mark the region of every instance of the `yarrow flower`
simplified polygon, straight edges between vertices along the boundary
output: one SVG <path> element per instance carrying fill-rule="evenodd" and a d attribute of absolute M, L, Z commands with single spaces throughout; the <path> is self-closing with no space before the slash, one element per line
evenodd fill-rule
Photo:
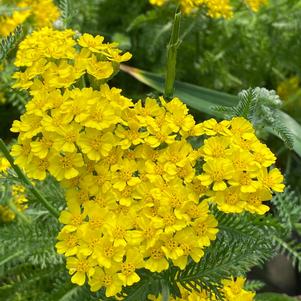
<path fill-rule="evenodd" d="M 32 97 L 19 121 L 15 121 L 12 127 L 13 132 L 19 133 L 18 142 L 11 150 L 16 162 L 33 179 L 43 180 L 49 174 L 55 177 L 65 189 L 67 208 L 61 212 L 60 221 L 64 226 L 58 236 L 57 251 L 67 257 L 67 267 L 74 283 L 81 285 L 88 282 L 93 292 L 105 288 L 107 297 L 117 295 L 123 287 L 132 285 L 140 280 L 139 271 L 144 268 L 152 272 L 160 272 L 168 269 L 171 264 L 184 269 L 189 261 L 199 262 L 218 232 L 218 222 L 208 208 L 212 202 L 222 211 L 227 213 L 248 211 L 254 213 L 263 214 L 270 208 L 262 203 L 271 199 L 273 191 L 283 191 L 283 177 L 278 169 L 272 167 L 276 159 L 269 149 L 257 139 L 253 127 L 247 120 L 239 117 L 219 122 L 213 119 L 197 124 L 180 99 L 175 98 L 168 102 L 162 97 L 158 99 L 149 98 L 135 103 L 121 94 L 121 89 L 111 88 L 106 82 L 118 69 L 119 63 L 130 58 L 130 53 L 122 54 L 115 44 L 104 43 L 102 37 L 84 34 L 76 41 L 71 30 L 61 32 L 45 28 L 28 36 L 21 44 L 15 63 L 25 71 L 15 73 L 16 86 L 29 91 Z M 194 147 L 190 142 L 189 136 L 204 142 L 201 147 Z M 88 84 L 88 78 L 93 87 L 83 87 L 83 81 Z"/>
<path fill-rule="evenodd" d="M 16 29 L 17 26 L 23 23 L 31 16 L 35 27 L 40 28 L 46 26 L 51 26 L 53 22 L 59 18 L 59 10 L 55 4 L 53 0 L 22 0 L 16 2 L 16 10 L 10 15 L 6 15 L 0 16 L 0 36 L 7 36 Z"/>
<path fill-rule="evenodd" d="M 200 8 L 205 7 L 207 11 L 208 16 L 212 18 L 231 18 L 233 15 L 233 8 L 232 4 L 230 0 L 179 0 L 175 2 L 179 3 L 184 14 L 190 14 L 194 12 Z M 252 11 L 257 12 L 261 6 L 267 4 L 268 0 L 245 0 L 245 3 Z M 152 5 L 160 6 L 175 1 L 168 0 L 149 0 Z"/>
<path fill-rule="evenodd" d="M 253 301 L 255 297 L 255 293 L 244 289 L 244 285 L 246 279 L 240 276 L 235 279 L 232 277 L 231 279 L 223 280 L 222 281 L 223 288 L 222 286 L 221 292 L 224 294 L 224 301 Z M 177 297 L 175 298 L 171 297 L 168 301 L 208 301 L 217 300 L 215 296 L 213 295 L 210 296 L 208 292 L 200 288 L 199 291 L 194 291 L 190 292 L 179 285 L 180 294 L 181 292 L 181 297 Z M 157 297 L 151 295 L 147 296 L 149 301 L 159 301 L 162 299 L 161 294 Z"/>

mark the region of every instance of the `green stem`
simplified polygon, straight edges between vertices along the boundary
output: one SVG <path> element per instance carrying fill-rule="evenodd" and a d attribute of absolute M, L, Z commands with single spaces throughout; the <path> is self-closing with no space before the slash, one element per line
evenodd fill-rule
<path fill-rule="evenodd" d="M 169 294 L 169 289 L 168 285 L 167 285 L 164 283 L 162 283 L 162 301 L 169 301 L 170 293 Z"/>
<path fill-rule="evenodd" d="M 44 207 L 48 209 L 48 210 L 53 216 L 57 218 L 59 217 L 59 213 L 48 201 L 40 192 L 40 191 L 35 188 L 31 182 L 17 165 L 14 164 L 14 160 L 10 154 L 8 149 L 2 139 L 0 139 L 0 149 L 5 157 L 9 162 L 12 168 L 16 173 L 18 177 L 23 183 L 25 187 L 31 191 L 31 192 L 36 198 Z"/>
<path fill-rule="evenodd" d="M 19 250 L 17 251 L 13 254 L 7 257 L 1 261 L 0 262 L 0 266 L 1 266 L 6 263 L 22 254 L 24 252 L 21 250 Z"/>
<path fill-rule="evenodd" d="M 176 67 L 177 51 L 180 44 L 180 41 L 179 36 L 180 30 L 181 12 L 177 12 L 174 18 L 172 31 L 170 40 L 167 49 L 167 61 L 166 70 L 165 91 L 164 95 L 167 99 L 171 99 L 173 97 L 174 89 L 174 85 L 176 73 Z"/>

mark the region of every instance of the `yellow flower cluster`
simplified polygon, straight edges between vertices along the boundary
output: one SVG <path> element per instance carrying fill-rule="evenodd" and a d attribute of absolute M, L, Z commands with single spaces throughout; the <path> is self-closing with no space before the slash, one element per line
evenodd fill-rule
<path fill-rule="evenodd" d="M 223 280 L 222 283 L 223 285 L 222 292 L 224 295 L 226 301 L 253 301 L 256 293 L 245 290 L 244 287 L 245 281 L 246 279 L 242 277 L 237 277 L 236 281 L 234 278 L 227 280 Z M 180 286 L 181 297 L 177 298 L 170 297 L 169 301 L 213 301 L 217 299 L 213 296 L 209 297 L 207 292 L 203 290 L 190 292 L 186 290 Z M 159 297 L 149 296 L 147 300 L 155 301 L 159 301 L 163 299 L 159 294 Z"/>
<path fill-rule="evenodd" d="M 230 0 L 178 0 L 179 3 L 184 14 L 190 14 L 197 10 L 198 8 L 202 7 L 206 7 L 208 16 L 212 18 L 231 18 L 233 15 L 233 7 Z M 267 4 L 268 0 L 245 0 L 246 5 L 248 5 L 254 12 L 258 11 L 261 6 Z M 172 1 L 168 0 L 149 0 L 152 5 L 161 6 Z"/>
<path fill-rule="evenodd" d="M 12 197 L 11 201 L 16 210 L 21 211 L 23 211 L 28 207 L 27 204 L 28 201 L 25 194 L 25 189 L 22 185 L 15 184 L 11 186 L 11 197 Z M 5 222 L 9 222 L 15 219 L 16 214 L 11 209 L 8 205 L 0 205 L 0 221 Z M 4 158 L 0 156 L 0 178 L 5 176 L 7 175 L 7 171 L 10 166 L 9 162 Z"/>
<path fill-rule="evenodd" d="M 218 209 L 227 213 L 240 213 L 245 210 L 252 213 L 263 214 L 270 208 L 262 203 L 272 198 L 272 191 L 280 192 L 284 191 L 283 176 L 277 168 L 269 168 L 275 163 L 276 158 L 266 145 L 259 141 L 251 124 L 245 118 L 237 117 L 229 121 L 225 120 L 219 123 L 212 119 L 205 121 L 202 125 L 205 135 L 210 136 L 204 142 L 204 144 L 199 151 L 201 158 L 203 158 L 202 173 L 197 176 L 203 186 L 210 187 L 210 191 L 206 193 L 209 198 L 208 200 L 217 204 Z"/>
<path fill-rule="evenodd" d="M 32 97 L 26 106 L 26 113 L 13 124 L 12 131 L 19 133 L 18 144 L 11 148 L 15 161 L 33 179 L 44 180 L 48 172 L 61 182 L 66 191 L 67 209 L 61 213 L 60 220 L 64 226 L 58 236 L 57 251 L 67 257 L 67 266 L 73 283 L 83 285 L 87 280 L 93 292 L 105 287 L 107 296 L 113 296 L 120 292 L 124 286 L 130 286 L 139 281 L 139 269 L 144 268 L 157 273 L 169 268 L 170 263 L 184 270 L 189 259 L 199 263 L 205 248 L 215 239 L 218 231 L 216 220 L 209 210 L 208 202 L 214 202 L 224 212 L 241 212 L 245 210 L 262 214 L 269 208 L 261 203 L 272 198 L 271 191 L 283 191 L 282 176 L 278 169 L 268 169 L 275 161 L 275 157 L 268 148 L 257 139 L 251 124 L 241 117 L 219 123 L 213 119 L 197 124 L 185 105 L 177 97 L 167 103 L 163 98 L 157 99 L 148 98 L 135 104 L 129 99 L 121 95 L 121 89 L 110 88 L 105 82 L 117 71 L 119 62 L 130 59 L 130 54 L 121 54 L 114 44 L 103 44 L 103 37 L 85 34 L 75 41 L 71 30 L 61 32 L 45 28 L 28 37 L 23 41 L 17 54 L 16 65 L 26 67 L 24 72 L 16 72 L 16 87 L 28 89 Z M 195 149 L 189 141 L 189 137 L 204 138 L 203 146 Z M 89 81 L 95 87 L 83 87 L 81 83 Z"/>
<path fill-rule="evenodd" d="M 67 94 L 56 95 L 60 88 L 64 89 L 72 86 L 78 83 L 78 81 L 85 82 L 85 74 L 96 81 L 109 79 L 118 69 L 119 63 L 130 59 L 131 55 L 128 53 L 121 55 L 121 51 L 117 47 L 115 43 L 108 44 L 103 42 L 103 37 L 98 36 L 95 38 L 88 34 L 85 34 L 76 41 L 72 30 L 59 31 L 45 27 L 39 31 L 34 32 L 21 43 L 16 58 L 15 65 L 19 67 L 26 67 L 25 72 L 16 72 L 13 77 L 18 80 L 14 86 L 15 88 L 30 89 L 34 99 L 27 109 L 33 106 L 41 113 L 35 112 L 34 116 L 40 115 L 48 110 L 57 106 L 67 98 Z M 55 93 L 50 95 L 50 99 L 54 99 L 57 103 L 49 107 L 48 101 L 44 98 L 48 92 Z"/>
<path fill-rule="evenodd" d="M 21 0 L 23 1 L 18 1 L 16 7 L 18 8 L 10 15 L 0 17 L 0 36 L 7 36 L 14 31 L 17 26 L 21 24 L 30 17 L 32 17 L 34 24 L 34 26 L 40 28 L 46 26 L 51 26 L 52 23 L 59 18 L 59 11 L 55 4 L 54 4 L 53 0 Z"/>

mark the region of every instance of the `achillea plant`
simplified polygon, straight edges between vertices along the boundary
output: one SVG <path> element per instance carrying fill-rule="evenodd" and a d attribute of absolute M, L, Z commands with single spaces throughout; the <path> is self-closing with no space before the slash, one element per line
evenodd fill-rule
<path fill-rule="evenodd" d="M 67 208 L 61 212 L 59 219 L 63 226 L 58 236 L 57 251 L 66 256 L 66 263 L 72 282 L 81 286 L 88 282 L 92 292 L 104 289 L 107 297 L 120 295 L 122 291 L 142 280 L 144 271 L 149 271 L 155 275 L 177 269 L 184 272 L 191 263 L 197 263 L 201 266 L 207 250 L 218 237 L 218 222 L 212 211 L 213 206 L 226 213 L 242 213 L 246 211 L 262 215 L 270 209 L 264 202 L 271 200 L 273 192 L 280 192 L 284 190 L 283 177 L 278 169 L 273 167 L 276 158 L 266 145 L 259 141 L 250 122 L 243 118 L 239 117 L 217 122 L 214 118 L 197 124 L 180 99 L 174 98 L 170 100 L 149 98 L 135 102 L 122 95 L 120 89 L 110 88 L 107 82 L 118 70 L 119 63 L 130 59 L 130 53 L 122 54 L 115 44 L 104 43 L 103 37 L 86 34 L 76 37 L 72 30 L 59 31 L 44 28 L 29 35 L 20 45 L 15 64 L 24 70 L 15 73 L 16 87 L 30 91 L 31 98 L 21 119 L 13 124 L 12 131 L 19 134 L 17 144 L 11 148 L 16 162 L 31 179 L 44 180 L 49 173 L 64 187 Z M 243 277 L 216 284 L 214 279 L 208 279 L 211 286 L 217 285 L 220 290 L 212 292 L 208 286 L 200 293 L 188 293 L 182 288 L 182 298 L 206 300 L 214 293 L 218 299 L 222 295 L 228 300 L 252 300 L 254 294 L 243 290 Z M 198 141 L 198 146 L 192 143 L 193 138 Z"/>

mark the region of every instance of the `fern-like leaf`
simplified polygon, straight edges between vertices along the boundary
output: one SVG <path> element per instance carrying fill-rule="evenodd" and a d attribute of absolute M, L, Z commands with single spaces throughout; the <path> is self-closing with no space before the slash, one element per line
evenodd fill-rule
<path fill-rule="evenodd" d="M 199 288 L 211 291 L 213 293 L 221 300 L 224 300 L 221 291 L 220 293 L 221 280 L 224 279 L 244 274 L 252 268 L 253 266 L 262 264 L 267 259 L 273 255 L 270 246 L 268 246 L 261 241 L 253 238 L 248 240 L 232 242 L 226 239 L 217 239 L 210 247 L 206 249 L 205 255 L 199 263 L 191 262 L 187 266 L 182 272 L 180 269 L 175 280 L 185 288 L 193 290 Z"/>
<path fill-rule="evenodd" d="M 296 224 L 300 221 L 301 217 L 301 202 L 299 196 L 289 187 L 287 187 L 285 191 L 281 194 L 277 194 L 273 197 L 272 202 L 274 204 L 276 213 L 278 218 L 283 225 L 283 228 L 287 230 L 288 233 L 292 233 L 291 232 Z"/>
<path fill-rule="evenodd" d="M 292 263 L 293 266 L 297 268 L 300 273 L 301 271 L 301 244 L 298 242 L 294 240 L 287 241 L 278 236 L 274 236 L 274 240 L 280 253 L 285 254 Z"/>
<path fill-rule="evenodd" d="M 15 48 L 17 44 L 20 40 L 22 36 L 22 28 L 23 27 L 19 26 L 13 31 L 15 32 L 12 33 L 7 37 L 2 38 L 0 41 L 0 63 L 7 57 L 10 52 L 11 51 Z"/>
<path fill-rule="evenodd" d="M 64 23 L 65 26 L 67 27 L 70 21 L 71 17 L 71 5 L 70 0 L 59 0 L 58 5 L 59 8 L 61 13 L 61 18 Z"/>

